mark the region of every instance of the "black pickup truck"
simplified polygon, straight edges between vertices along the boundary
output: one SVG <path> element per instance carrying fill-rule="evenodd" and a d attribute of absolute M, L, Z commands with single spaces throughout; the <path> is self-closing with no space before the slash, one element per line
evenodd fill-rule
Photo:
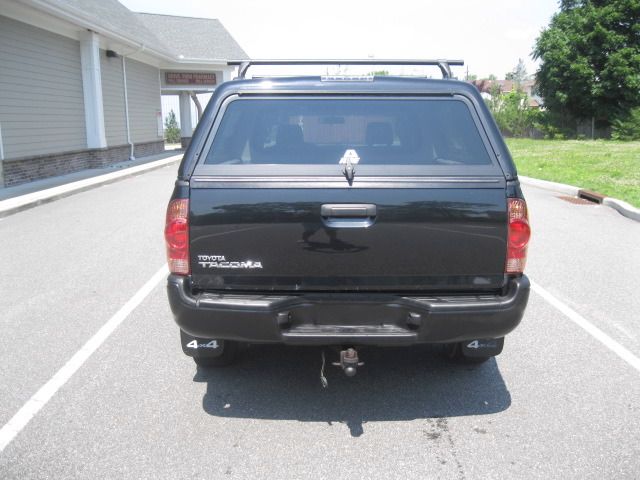
<path fill-rule="evenodd" d="M 333 346 L 341 350 L 337 362 L 352 376 L 359 364 L 358 346 L 393 346 L 432 343 L 442 344 L 449 356 L 476 363 L 501 353 L 505 336 L 520 323 L 529 296 L 529 281 L 523 273 L 530 233 L 526 207 L 512 159 L 488 109 L 474 86 L 450 78 L 450 61 L 374 61 L 378 64 L 397 63 L 439 65 L 444 79 L 373 76 L 296 77 L 243 79 L 250 62 L 240 65 L 240 78 L 220 85 L 210 101 L 182 161 L 167 212 L 165 235 L 169 267 L 168 290 L 169 304 L 180 329 L 183 351 L 203 367 L 232 363 L 242 346 L 251 343 Z"/>

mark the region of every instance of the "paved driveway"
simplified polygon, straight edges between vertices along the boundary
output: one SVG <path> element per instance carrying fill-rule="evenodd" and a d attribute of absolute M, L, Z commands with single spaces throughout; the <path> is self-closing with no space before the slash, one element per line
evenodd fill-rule
<path fill-rule="evenodd" d="M 0 312 L 0 425 L 4 425 L 0 439 L 8 443 L 0 455 L 1 479 L 46 478 L 448 478 L 640 478 L 640 366 L 640 302 L 638 272 L 640 268 L 640 225 L 603 206 L 571 204 L 544 190 L 526 188 L 534 231 L 527 272 L 536 285 L 523 324 L 507 339 L 503 355 L 477 368 L 447 365 L 433 348 L 366 350 L 366 366 L 351 380 L 330 369 L 328 390 L 319 383 L 320 350 L 269 346 L 253 346 L 241 364 L 223 370 L 199 370 L 181 352 L 164 291 L 162 233 L 164 212 L 176 168 L 171 166 L 35 208 L 0 220 Z"/>

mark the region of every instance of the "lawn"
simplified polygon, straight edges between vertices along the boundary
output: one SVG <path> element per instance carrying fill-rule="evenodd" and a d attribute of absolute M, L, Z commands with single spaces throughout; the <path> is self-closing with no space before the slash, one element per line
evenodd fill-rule
<path fill-rule="evenodd" d="M 573 185 L 626 201 L 636 207 L 640 207 L 640 142 L 622 142 L 606 140 L 539 140 L 510 138 L 506 141 L 516 164 L 519 174 L 531 177 Z"/>

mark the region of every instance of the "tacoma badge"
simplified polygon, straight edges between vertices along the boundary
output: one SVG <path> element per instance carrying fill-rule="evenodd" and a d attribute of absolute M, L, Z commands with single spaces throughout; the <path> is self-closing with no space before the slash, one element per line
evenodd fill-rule
<path fill-rule="evenodd" d="M 224 255 L 198 255 L 198 263 L 201 267 L 205 268 L 228 269 L 263 269 L 261 262 L 251 261 L 253 260 L 237 261 L 227 261 Z"/>

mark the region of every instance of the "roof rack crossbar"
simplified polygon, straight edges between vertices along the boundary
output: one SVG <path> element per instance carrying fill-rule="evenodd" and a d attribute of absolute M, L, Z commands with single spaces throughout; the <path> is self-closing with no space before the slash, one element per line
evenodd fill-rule
<path fill-rule="evenodd" d="M 271 66 L 284 65 L 384 65 L 401 65 L 406 66 L 410 65 L 431 66 L 438 66 L 441 71 L 443 79 L 447 79 L 452 77 L 450 66 L 461 66 L 465 64 L 463 60 L 440 59 L 432 60 L 404 59 L 333 59 L 311 60 L 281 60 L 250 60 L 228 61 L 226 65 L 233 66 L 239 66 L 238 78 L 243 79 L 250 66 L 259 65 L 267 65 Z"/>

